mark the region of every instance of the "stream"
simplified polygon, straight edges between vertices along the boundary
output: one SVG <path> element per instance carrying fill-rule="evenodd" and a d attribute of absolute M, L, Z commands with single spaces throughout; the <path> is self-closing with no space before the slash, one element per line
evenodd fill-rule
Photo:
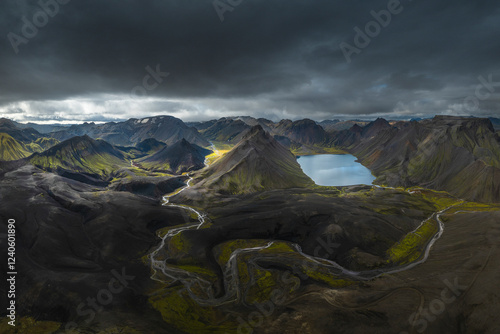
<path fill-rule="evenodd" d="M 266 246 L 236 249 L 231 255 L 223 270 L 223 279 L 225 291 L 224 295 L 218 298 L 214 297 L 213 283 L 204 279 L 194 272 L 167 265 L 169 256 L 166 251 L 161 252 L 173 237 L 184 231 L 194 229 L 201 229 L 208 219 L 206 214 L 186 205 L 170 203 L 170 198 L 189 188 L 193 178 L 188 174 L 189 178 L 184 187 L 170 194 L 163 196 L 163 206 L 176 207 L 194 213 L 197 217 L 198 223 L 188 224 L 170 229 L 163 237 L 159 245 L 149 256 L 153 273 L 151 278 L 160 282 L 170 284 L 179 282 L 183 284 L 192 298 L 201 305 L 214 306 L 238 300 L 240 296 L 238 273 L 238 258 L 241 253 L 256 252 L 274 245 L 274 241 L 270 241 Z M 455 204 L 440 211 L 423 220 L 417 229 L 429 220 L 435 218 L 438 223 L 438 231 L 427 244 L 420 259 L 411 263 L 397 267 L 362 271 L 353 271 L 343 267 L 334 261 L 309 255 L 302 252 L 301 247 L 297 244 L 292 244 L 299 254 L 305 258 L 331 271 L 333 275 L 343 276 L 352 280 L 362 281 L 370 280 L 384 274 L 391 274 L 407 270 L 425 262 L 428 258 L 432 247 L 444 232 L 444 225 L 440 217 L 444 213 L 459 204 Z M 205 292 L 206 299 L 193 292 L 194 287 Z M 395 189 L 396 188 L 375 186 L 379 188 Z M 208 166 L 206 159 L 204 164 Z M 215 152 L 215 147 L 211 145 Z"/>

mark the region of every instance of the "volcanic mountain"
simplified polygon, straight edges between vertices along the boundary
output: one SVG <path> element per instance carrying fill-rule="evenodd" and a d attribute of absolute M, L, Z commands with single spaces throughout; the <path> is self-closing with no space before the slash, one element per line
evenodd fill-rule
<path fill-rule="evenodd" d="M 297 121 L 293 122 L 290 120 L 283 120 L 278 123 L 273 131 L 273 133 L 278 135 L 285 136 L 294 141 L 303 144 L 313 145 L 316 144 L 322 144 L 326 141 L 327 136 L 323 128 L 315 122 L 309 119 L 304 119 Z"/>
<path fill-rule="evenodd" d="M 158 116 L 139 119 L 130 119 L 124 122 L 112 122 L 103 124 L 87 123 L 79 125 L 74 125 L 65 130 L 51 133 L 51 136 L 60 140 L 64 140 L 76 136 L 87 135 L 95 139 L 100 138 L 114 145 L 127 146 L 132 146 L 146 139 L 151 138 L 164 142 L 169 145 L 173 144 L 181 139 L 185 139 L 190 142 L 198 145 L 205 146 L 209 144 L 198 132 L 195 128 L 189 127 L 181 120 L 171 116 Z"/>
<path fill-rule="evenodd" d="M 149 138 L 142 141 L 136 145 L 132 147 L 115 146 L 118 150 L 124 153 L 127 158 L 131 159 L 135 159 L 142 158 L 148 155 L 151 155 L 157 152 L 163 148 L 167 146 L 166 144 L 157 140 L 153 138 Z"/>
<path fill-rule="evenodd" d="M 26 157 L 30 155 L 24 144 L 17 141 L 9 135 L 5 133 L 0 133 L 0 161 L 9 161 L 18 160 Z"/>
<path fill-rule="evenodd" d="M 489 119 L 437 116 L 433 119 L 401 123 L 397 126 L 391 126 L 384 120 L 378 120 L 362 128 L 355 126 L 347 131 L 341 131 L 336 138 L 337 144 L 352 153 L 378 177 L 377 183 L 395 186 L 418 186 L 447 191 L 456 196 L 472 200 L 489 202 L 500 201 L 500 139 Z"/>
<path fill-rule="evenodd" d="M 243 137 L 246 132 L 252 127 L 241 120 L 236 120 L 229 118 L 221 118 L 213 124 L 201 132 L 205 137 L 211 140 L 219 142 L 225 142 L 236 143 L 240 141 Z"/>
<path fill-rule="evenodd" d="M 141 166 L 149 170 L 160 171 L 167 171 L 176 174 L 181 174 L 188 171 L 200 169 L 204 167 L 205 156 L 209 155 L 211 151 L 190 143 L 187 140 L 183 139 L 172 145 L 165 147 L 153 155 L 143 158 L 138 161 Z"/>
<path fill-rule="evenodd" d="M 148 138 L 137 144 L 136 147 L 139 150 L 145 153 L 150 154 L 158 152 L 158 151 L 167 146 L 166 144 L 157 140 L 153 138 Z"/>
<path fill-rule="evenodd" d="M 1 117 L 0 122 L 0 133 L 5 133 L 9 135 L 16 140 L 20 142 L 28 143 L 34 141 L 39 138 L 43 137 L 39 132 L 32 128 L 26 128 L 22 129 L 16 126 L 15 122 Z"/>
<path fill-rule="evenodd" d="M 117 150 L 111 145 L 103 140 L 95 140 L 86 135 L 81 137 L 74 137 L 58 144 L 47 150 L 41 153 L 35 153 L 29 158 L 29 162 L 39 168 L 57 173 L 64 176 L 82 174 L 103 180 L 108 180 L 112 175 L 114 171 L 121 167 L 130 165 L 124 157 L 122 153 Z"/>
<path fill-rule="evenodd" d="M 258 125 L 262 126 L 264 130 L 272 133 L 275 125 L 272 121 L 262 118 L 255 118 L 248 116 L 242 116 L 238 117 L 224 117 L 217 120 L 213 120 L 201 122 L 188 123 L 198 129 L 203 136 L 213 141 L 221 143 L 237 144 L 242 139 L 246 132 L 250 130 L 253 126 Z"/>
<path fill-rule="evenodd" d="M 251 128 L 237 145 L 223 157 L 218 160 L 201 174 L 200 181 L 196 184 L 196 188 L 202 187 L 232 194 L 251 193 L 267 190 L 303 187 L 314 185 L 313 181 L 303 173 L 295 157 L 290 151 L 280 144 L 259 125 Z"/>

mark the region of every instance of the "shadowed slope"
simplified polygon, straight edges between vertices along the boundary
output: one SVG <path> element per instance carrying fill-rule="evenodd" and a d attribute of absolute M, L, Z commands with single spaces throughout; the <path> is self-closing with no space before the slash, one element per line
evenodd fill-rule
<path fill-rule="evenodd" d="M 201 176 L 202 180 L 195 187 L 204 187 L 230 193 L 250 193 L 273 189 L 279 189 L 310 186 L 315 183 L 303 173 L 294 155 L 263 130 L 261 126 L 257 125 L 253 127 L 235 147 L 222 158 L 206 169 Z"/>
<path fill-rule="evenodd" d="M 378 183 L 396 186 L 420 186 L 447 191 L 456 196 L 473 200 L 491 202 L 500 201 L 500 138 L 494 131 L 491 122 L 487 119 L 436 116 L 434 119 L 401 124 L 398 128 L 391 126 L 384 120 L 378 120 L 362 128 L 356 126 L 337 135 L 336 143 L 353 154 L 378 177 Z"/>
<path fill-rule="evenodd" d="M 205 156 L 211 153 L 211 151 L 190 143 L 184 139 L 170 146 L 165 147 L 156 153 L 152 155 L 139 160 L 140 165 L 146 169 L 168 171 L 178 175 L 188 171 L 200 169 L 204 167 Z"/>
<path fill-rule="evenodd" d="M 60 140 L 64 140 L 76 136 L 87 135 L 95 139 L 100 138 L 114 145 L 127 146 L 132 146 L 146 139 L 151 138 L 164 142 L 169 146 L 180 140 L 185 139 L 192 143 L 203 146 L 208 145 L 206 139 L 201 136 L 195 128 L 189 127 L 181 120 L 171 116 L 156 116 L 140 119 L 130 119 L 124 122 L 111 122 L 103 124 L 86 123 L 78 125 L 74 125 L 65 130 L 51 133 L 51 136 Z"/>
<path fill-rule="evenodd" d="M 49 171 L 56 171 L 64 174 L 64 172 L 81 173 L 108 180 L 115 170 L 121 167 L 130 165 L 125 159 L 124 156 L 111 145 L 103 140 L 94 140 L 87 136 L 81 137 L 75 137 L 65 141 L 41 153 L 36 153 L 28 159 L 32 164 L 42 169 Z"/>

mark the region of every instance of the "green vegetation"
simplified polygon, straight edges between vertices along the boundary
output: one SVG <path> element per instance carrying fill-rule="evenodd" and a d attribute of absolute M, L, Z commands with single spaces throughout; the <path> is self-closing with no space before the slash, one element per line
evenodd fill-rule
<path fill-rule="evenodd" d="M 238 325 L 234 322 L 227 320 L 225 314 L 213 307 L 205 307 L 200 305 L 192 299 L 184 288 L 180 287 L 176 287 L 161 291 L 149 298 L 149 302 L 154 308 L 160 312 L 165 322 L 171 324 L 177 328 L 188 333 L 218 333 L 235 332 Z"/>
<path fill-rule="evenodd" d="M 263 247 L 267 246 L 270 242 L 269 240 L 259 239 L 238 239 L 225 242 L 218 245 L 213 249 L 217 260 L 220 265 L 225 265 L 230 258 L 231 254 L 235 251 L 239 249 L 252 248 L 259 247 Z M 289 245 L 288 243 L 281 241 L 274 241 L 272 246 L 267 249 L 278 251 L 294 251 Z"/>
<path fill-rule="evenodd" d="M 417 188 L 414 192 L 420 193 L 424 199 L 434 204 L 438 211 L 444 210 L 449 207 L 463 202 L 463 201 L 452 196 L 446 192 L 442 191 L 438 191 L 426 189 Z"/>
<path fill-rule="evenodd" d="M 218 150 L 216 151 L 211 153 L 210 155 L 206 156 L 206 162 L 209 166 L 210 165 L 218 159 L 224 156 L 230 150 Z"/>
<path fill-rule="evenodd" d="M 35 141 L 31 143 L 35 149 L 31 151 L 33 152 L 41 152 L 46 150 L 60 143 L 57 139 L 53 138 L 42 137 L 35 140 Z"/>
<path fill-rule="evenodd" d="M 344 150 L 336 147 L 328 147 L 316 145 L 312 145 L 314 146 L 306 146 L 308 147 L 301 146 L 296 148 L 292 147 L 291 150 L 292 153 L 297 156 L 309 155 L 330 154 L 347 154 L 349 153 Z"/>
<path fill-rule="evenodd" d="M 235 146 L 234 144 L 230 144 L 222 142 L 215 141 L 213 142 L 212 142 L 216 149 L 220 151 L 229 151 Z M 209 149 L 210 149 L 210 147 L 206 147 Z"/>
<path fill-rule="evenodd" d="M 275 270 L 262 270 L 257 268 L 253 268 L 251 276 L 252 276 L 252 284 L 248 284 L 248 288 L 246 294 L 246 302 L 250 304 L 261 303 L 270 299 L 272 291 L 279 287 L 279 272 Z"/>
<path fill-rule="evenodd" d="M 243 290 L 246 290 L 245 298 L 246 302 L 251 304 L 261 302 L 270 298 L 273 290 L 277 288 L 281 288 L 279 279 L 281 271 L 269 269 L 264 269 L 248 265 L 251 258 L 257 255 L 262 256 L 270 255 L 270 259 L 275 258 L 279 258 L 281 264 L 287 266 L 291 270 L 294 268 L 310 279 L 327 285 L 333 288 L 340 288 L 354 284 L 355 282 L 342 279 L 330 273 L 326 267 L 313 262 L 297 252 L 297 251 L 289 242 L 281 241 L 273 241 L 271 245 L 269 240 L 257 239 L 240 239 L 230 241 L 217 245 L 214 249 L 214 254 L 218 263 L 224 267 L 234 251 L 247 248 L 266 247 L 261 249 L 250 252 L 243 252 L 238 255 L 237 265 L 239 282 Z"/>
<path fill-rule="evenodd" d="M 218 186 L 232 194 L 241 194 L 264 191 L 274 189 L 314 186 L 314 182 L 302 172 L 299 166 L 295 166 L 276 158 L 271 164 L 263 159 L 261 161 L 255 161 L 251 164 L 258 164 L 255 167 L 249 166 L 245 163 L 237 165 L 229 172 L 222 175 L 219 179 Z"/>
<path fill-rule="evenodd" d="M 0 321 L 0 333 L 7 334 L 49 334 L 54 333 L 60 329 L 61 324 L 56 322 L 50 321 L 38 321 L 33 318 L 29 317 L 22 317 L 17 319 L 15 328 L 7 323 L 11 320 L 8 318 L 2 318 Z"/>
<path fill-rule="evenodd" d="M 313 186 L 314 182 L 303 172 L 294 155 L 280 144 L 260 127 L 255 127 L 244 135 L 246 136 L 234 148 L 203 171 L 199 177 L 200 181 L 197 185 L 227 194 L 245 194 L 274 189 L 296 188 Z"/>
<path fill-rule="evenodd" d="M 47 150 L 42 153 L 37 153 L 31 156 L 29 160 L 32 164 L 44 170 L 53 171 L 59 169 L 68 170 L 74 172 L 96 175 L 103 179 L 110 179 L 117 170 L 123 167 L 128 167 L 129 163 L 125 160 L 121 153 L 117 151 L 109 144 L 103 141 L 95 140 L 88 137 L 74 137 Z"/>
<path fill-rule="evenodd" d="M 414 231 L 408 234 L 390 248 L 386 253 L 388 258 L 387 262 L 400 265 L 404 264 L 408 264 L 417 260 L 422 256 L 422 252 L 429 241 L 439 230 L 437 221 L 433 218 L 431 218 L 423 223 Z"/>
<path fill-rule="evenodd" d="M 173 254 L 181 254 L 185 253 L 188 254 L 190 249 L 192 246 L 186 238 L 184 237 L 182 232 L 180 232 L 173 236 L 168 240 L 168 250 Z"/>
<path fill-rule="evenodd" d="M 126 334 L 140 334 L 142 333 L 128 326 L 124 326 L 126 327 L 114 327 L 108 328 L 104 330 L 98 332 L 97 334 Z M 71 334 L 71 332 L 68 333 Z"/>
<path fill-rule="evenodd" d="M 464 202 L 446 211 L 445 215 L 442 217 L 443 221 L 447 221 L 449 219 L 449 215 L 452 215 L 457 213 L 466 212 L 487 212 L 500 211 L 500 204 L 491 204 L 471 202 Z"/>
<path fill-rule="evenodd" d="M 5 133 L 0 133 L 0 161 L 9 161 L 18 160 L 26 157 L 30 155 L 29 151 L 24 144 L 17 141 L 9 135 Z"/>
<path fill-rule="evenodd" d="M 53 138 L 44 138 L 46 137 L 39 138 L 34 141 L 30 143 L 23 143 L 16 140 L 8 134 L 4 133 L 0 133 L 0 161 L 9 161 L 18 160 L 29 156 L 35 152 L 41 152 L 57 144 L 59 142 Z"/>
<path fill-rule="evenodd" d="M 33 156 L 30 160 L 32 164 L 43 169 L 54 170 L 58 168 L 67 169 L 72 171 L 93 174 L 105 177 L 109 177 L 115 170 L 124 165 L 123 161 L 114 156 L 104 154 L 106 155 L 88 156 L 82 159 L 74 156 L 68 156 L 64 157 L 60 155 L 52 156 Z"/>
<path fill-rule="evenodd" d="M 311 279 L 324 283 L 334 288 L 340 288 L 348 286 L 355 284 L 355 282 L 344 279 L 339 278 L 326 271 L 321 269 L 315 270 L 306 270 L 305 274 Z"/>

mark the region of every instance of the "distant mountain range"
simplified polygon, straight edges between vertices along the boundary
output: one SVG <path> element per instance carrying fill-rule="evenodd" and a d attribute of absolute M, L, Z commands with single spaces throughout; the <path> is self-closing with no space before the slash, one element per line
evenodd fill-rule
<path fill-rule="evenodd" d="M 201 146 L 206 146 L 210 143 L 202 136 L 198 132 L 195 128 L 189 127 L 179 119 L 169 116 L 158 116 L 139 119 L 133 119 L 123 122 L 112 122 L 103 124 L 87 123 L 80 125 L 74 125 L 64 130 L 53 132 L 49 135 L 61 141 L 77 136 L 87 135 L 92 138 L 97 139 L 102 139 L 114 145 L 127 146 L 133 146 L 148 138 L 152 138 L 170 145 L 182 139 Z"/>
<path fill-rule="evenodd" d="M 22 128 L 16 123 L 6 119 L 0 119 L 0 160 L 9 161 L 21 159 L 40 168 L 61 173 L 80 173 L 106 181 L 111 180 L 117 171 L 132 164 L 147 171 L 178 174 L 203 168 L 210 141 L 231 151 L 203 172 L 203 184 L 218 190 L 234 193 L 254 192 L 263 189 L 294 187 L 309 184 L 310 180 L 300 171 L 293 155 L 329 153 L 333 150 L 341 150 L 354 155 L 377 176 L 377 183 L 392 186 L 418 186 L 447 191 L 456 196 L 481 201 L 500 201 L 500 119 L 442 116 L 416 121 L 388 121 L 381 119 L 372 122 L 331 120 L 318 123 L 308 119 L 295 121 L 285 120 L 276 123 L 266 119 L 247 117 L 229 117 L 216 120 L 186 124 L 180 120 L 170 116 L 157 116 L 123 122 L 101 124 L 85 123 L 43 134 L 32 128 Z"/>
<path fill-rule="evenodd" d="M 16 140 L 21 142 L 28 143 L 34 141 L 39 138 L 43 137 L 39 132 L 32 128 L 21 128 L 16 125 L 13 121 L 3 118 L 0 121 L 0 133 L 5 133 L 9 135 Z"/>

